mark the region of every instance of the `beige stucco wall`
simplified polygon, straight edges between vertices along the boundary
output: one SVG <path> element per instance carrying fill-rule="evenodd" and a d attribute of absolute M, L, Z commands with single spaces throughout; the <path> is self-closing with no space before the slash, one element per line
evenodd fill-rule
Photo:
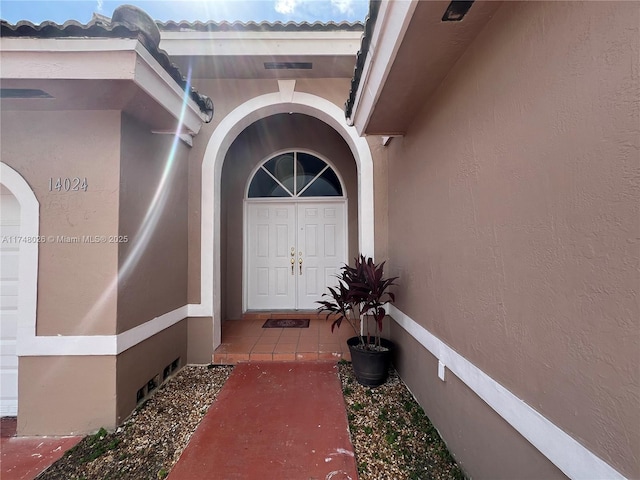
<path fill-rule="evenodd" d="M 147 127 L 123 113 L 120 172 L 119 235 L 128 239 L 119 244 L 118 333 L 127 330 L 187 304 L 188 215 L 187 210 L 188 153 L 189 147 L 179 140 L 172 149 L 173 135 L 152 134 Z"/>
<path fill-rule="evenodd" d="M 640 6 L 633 2 L 505 2 L 460 60 L 412 124 L 405 138 L 394 139 L 389 147 L 389 243 L 392 273 L 401 275 L 396 301 L 399 308 L 630 479 L 640 477 L 639 343 L 639 280 L 640 193 L 638 189 L 640 134 L 639 102 Z M 441 384 L 431 393 L 423 381 L 436 375 L 433 363 L 400 334 L 395 335 L 401 341 L 400 370 L 473 478 L 520 478 L 524 473 L 542 479 L 550 470 L 516 440 L 494 444 L 505 431 L 489 409 L 456 393 L 463 387 Z M 513 454 L 522 461 L 505 462 Z"/>
<path fill-rule="evenodd" d="M 278 91 L 277 80 L 193 79 L 193 85 L 197 91 L 214 99 L 215 111 L 211 122 L 203 125 L 199 133 L 193 140 L 193 146 L 189 155 L 189 177 L 188 222 L 189 240 L 188 269 L 189 273 L 188 282 L 188 295 L 189 303 L 200 304 L 200 255 L 201 215 L 202 164 L 208 143 L 215 129 L 224 117 L 241 104 L 257 96 Z"/>
<path fill-rule="evenodd" d="M 394 365 L 402 374 L 403 381 L 410 387 L 412 393 L 418 400 L 454 455 L 462 469 L 474 479 L 503 480 L 542 480 L 563 479 L 568 478 L 512 427 L 461 381 L 448 370 L 445 375 L 446 381 L 442 382 L 437 375 L 439 361 L 403 329 L 393 322 L 391 326 L 393 340 L 402 347 L 394 358 Z"/>
<path fill-rule="evenodd" d="M 302 148 L 316 153 L 329 160 L 343 180 L 348 201 L 348 259 L 358 254 L 357 223 L 357 172 L 352 153 L 340 135 L 329 126 L 315 118 L 299 114 L 279 114 L 260 120 L 245 129 L 230 147 L 222 171 L 222 229 L 223 233 L 222 250 L 224 288 L 222 296 L 226 318 L 238 319 L 242 313 L 243 234 L 244 236 L 243 210 L 246 188 L 254 169 L 263 161 L 279 150 Z"/>
<path fill-rule="evenodd" d="M 389 257 L 389 186 L 388 182 L 389 156 L 389 150 L 383 146 L 381 137 L 375 136 L 366 137 L 372 155 L 373 163 L 374 203 L 374 236 L 375 240 L 374 249 L 374 257 L 377 262 L 387 261 Z"/>
<path fill-rule="evenodd" d="M 187 199 L 188 147 L 181 141 L 171 158 L 173 135 L 151 135 L 149 128 L 118 111 L 36 112 L 14 112 L 2 110 L 2 160 L 19 172 L 31 186 L 40 204 L 40 235 L 47 239 L 40 246 L 38 280 L 37 335 L 115 335 L 187 304 Z M 20 357 L 19 435 L 87 433 L 102 427 L 113 428 L 135 408 L 136 391 L 174 359 L 180 357 L 183 365 L 187 360 L 187 319 L 126 351 L 117 358 L 112 356 L 44 357 Z M 137 250 L 135 242 L 141 235 L 140 228 L 165 171 L 167 175 L 152 228 L 146 232 L 147 242 Z M 88 191 L 66 192 L 49 191 L 49 178 L 87 177 Z M 107 236 L 107 242 L 90 243 L 81 240 L 83 236 Z M 127 236 L 128 241 L 118 243 L 117 236 Z M 62 237 L 80 240 L 72 242 L 63 241 Z"/>
<path fill-rule="evenodd" d="M 44 356 L 42 357 L 20 357 L 18 435 L 79 435 L 91 433 L 102 427 L 112 430 L 116 425 L 115 407 L 116 389 L 115 356 Z"/>
<path fill-rule="evenodd" d="M 117 356 L 55 356 L 20 357 L 18 435 L 62 435 L 91 433 L 102 427 L 112 429 L 123 422 L 136 407 L 136 392 L 157 375 L 161 383 L 164 368 L 178 358 L 180 367 L 187 365 L 187 319 L 136 345 Z"/>
<path fill-rule="evenodd" d="M 40 235 L 47 239 L 39 247 L 37 335 L 106 335 L 115 333 L 116 297 L 114 282 L 117 270 L 117 243 L 87 243 L 82 241 L 82 236 L 113 236 L 118 234 L 118 197 L 120 138 L 120 113 L 116 111 L 11 111 L 2 109 L 0 153 L 2 160 L 20 173 L 32 188 L 40 205 Z M 49 181 L 74 177 L 87 178 L 87 191 L 49 191 Z"/>
<path fill-rule="evenodd" d="M 208 364 L 212 362 L 213 346 L 213 322 L 211 317 L 189 317 L 187 327 L 187 364 Z"/>
<path fill-rule="evenodd" d="M 188 215 L 187 210 L 188 159 L 189 147 L 181 141 L 174 142 L 174 135 L 152 134 L 148 127 L 123 113 L 121 138 L 119 234 L 129 240 L 119 244 L 118 323 L 118 333 L 128 330 L 187 304 Z M 117 392 L 116 423 L 122 423 L 135 407 L 137 391 L 158 374 L 161 382 L 163 369 L 178 357 L 182 366 L 187 363 L 187 319 L 130 348 L 117 357 Z"/>
<path fill-rule="evenodd" d="M 137 402 L 136 395 L 138 390 L 146 386 L 149 380 L 158 377 L 158 385 L 163 381 L 163 369 L 179 358 L 180 368 L 187 363 L 187 321 L 186 319 L 140 343 L 117 356 L 116 366 L 117 370 L 116 381 L 117 400 L 116 411 L 116 423 L 120 424 L 129 416 L 136 406 Z"/>

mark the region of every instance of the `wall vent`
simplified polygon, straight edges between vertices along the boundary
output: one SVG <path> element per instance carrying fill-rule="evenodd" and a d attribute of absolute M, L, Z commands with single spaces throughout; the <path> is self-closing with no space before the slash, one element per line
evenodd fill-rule
<path fill-rule="evenodd" d="M 37 89 L 32 89 L 10 88 L 0 88 L 0 98 L 15 99 L 22 99 L 45 98 L 55 98 L 43 90 Z"/>
<path fill-rule="evenodd" d="M 159 375 L 157 375 L 151 379 L 147 382 L 147 393 L 151 393 L 153 391 L 158 387 L 159 381 Z"/>
<path fill-rule="evenodd" d="M 309 70 L 313 68 L 312 63 L 310 62 L 264 62 L 264 68 L 268 70 L 275 69 L 279 69 L 288 70 L 292 69 Z"/>
<path fill-rule="evenodd" d="M 180 365 L 180 359 L 179 357 L 173 361 L 171 365 L 171 372 L 173 372 L 178 369 L 178 368 Z"/>
<path fill-rule="evenodd" d="M 164 368 L 162 378 L 163 382 L 172 374 L 179 368 L 180 362 L 180 357 L 178 357 L 171 363 Z"/>
<path fill-rule="evenodd" d="M 180 356 L 172 362 L 164 367 L 161 378 L 159 373 L 147 381 L 145 385 L 138 389 L 136 393 L 136 404 L 138 405 L 144 402 L 150 394 L 163 384 L 167 379 L 179 369 L 180 365 Z"/>

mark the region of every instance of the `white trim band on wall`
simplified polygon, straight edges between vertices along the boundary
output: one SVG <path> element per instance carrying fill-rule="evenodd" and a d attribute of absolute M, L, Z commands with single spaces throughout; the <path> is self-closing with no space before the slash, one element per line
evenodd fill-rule
<path fill-rule="evenodd" d="M 18 334 L 17 352 L 18 356 L 106 356 L 117 355 L 172 326 L 187 318 L 190 305 L 185 305 L 117 335 L 57 336 L 35 336 L 35 329 L 19 329 Z"/>
<path fill-rule="evenodd" d="M 567 476 L 576 479 L 624 479 L 625 477 L 541 414 L 515 395 L 397 308 L 391 304 L 388 310 L 395 322 L 432 354 L 454 374 Z"/>

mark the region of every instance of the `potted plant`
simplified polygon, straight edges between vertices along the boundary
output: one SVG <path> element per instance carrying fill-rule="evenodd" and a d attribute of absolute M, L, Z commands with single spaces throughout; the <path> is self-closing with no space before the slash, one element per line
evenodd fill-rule
<path fill-rule="evenodd" d="M 332 333 L 335 327 L 339 328 L 343 320 L 347 321 L 357 335 L 347 340 L 350 351 L 355 375 L 359 383 L 366 386 L 378 386 L 386 381 L 393 345 L 391 341 L 381 337 L 386 313 L 384 307 L 388 303 L 395 301 L 394 293 L 388 291 L 398 277 L 384 278 L 384 262 L 378 265 L 371 258 L 360 255 L 355 261 L 355 266 L 344 265 L 338 275 L 338 285 L 334 288 L 330 287 L 323 296 L 326 300 L 319 301 L 319 312 L 327 312 L 327 318 L 333 316 L 334 320 L 331 326 Z M 373 320 L 374 332 L 370 333 L 370 320 Z M 363 333 L 361 329 L 363 319 L 365 328 Z"/>

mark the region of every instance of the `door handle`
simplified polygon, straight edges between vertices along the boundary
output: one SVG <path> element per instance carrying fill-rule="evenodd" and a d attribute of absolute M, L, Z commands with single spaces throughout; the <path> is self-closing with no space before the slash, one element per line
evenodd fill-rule
<path fill-rule="evenodd" d="M 295 259 L 292 257 L 290 261 L 291 263 L 291 275 L 294 275 L 294 269 Z"/>
<path fill-rule="evenodd" d="M 302 270 L 303 258 L 301 257 L 299 257 L 299 275 L 302 275 Z"/>

